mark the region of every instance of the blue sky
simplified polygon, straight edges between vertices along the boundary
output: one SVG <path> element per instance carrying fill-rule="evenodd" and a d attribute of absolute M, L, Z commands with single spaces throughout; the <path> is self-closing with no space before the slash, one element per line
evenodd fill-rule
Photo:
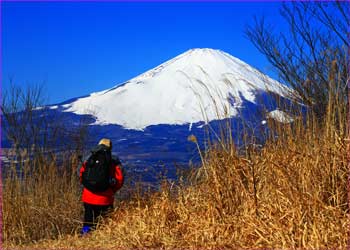
<path fill-rule="evenodd" d="M 2 87 L 5 91 L 9 85 L 9 79 L 12 78 L 17 85 L 44 83 L 49 103 L 57 103 L 75 97 L 106 89 L 140 74 L 192 48 L 211 48 L 223 50 L 274 77 L 272 69 L 264 57 L 244 35 L 244 29 L 247 24 L 252 24 L 254 15 L 265 15 L 268 21 L 278 30 L 284 29 L 278 10 L 281 3 L 275 2 L 188 3 L 174 2 L 133 3 L 121 2 L 2 2 Z"/>

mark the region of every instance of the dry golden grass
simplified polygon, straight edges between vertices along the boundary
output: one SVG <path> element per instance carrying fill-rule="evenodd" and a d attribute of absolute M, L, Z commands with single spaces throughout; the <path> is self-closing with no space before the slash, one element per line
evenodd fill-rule
<path fill-rule="evenodd" d="M 28 164 L 34 164 L 24 154 L 22 159 L 27 159 L 26 163 L 21 167 L 22 171 L 19 171 L 14 164 L 7 173 L 3 183 L 3 235 L 5 246 L 8 244 L 13 246 L 27 244 L 45 238 L 56 238 L 61 235 L 72 234 L 81 224 L 81 207 L 79 194 L 80 190 L 76 175 L 72 173 L 73 169 L 58 169 L 52 158 L 51 164 L 47 159 L 37 165 L 40 167 L 33 171 Z M 67 165 L 77 166 L 76 161 L 68 160 Z"/>
<path fill-rule="evenodd" d="M 305 248 L 309 249 L 332 248 L 345 248 L 347 244 L 347 233 L 349 226 L 346 183 L 347 177 L 346 141 L 344 135 L 330 134 L 321 128 L 311 127 L 307 128 L 285 126 L 277 128 L 285 133 L 277 139 L 272 139 L 260 150 L 249 147 L 244 155 L 237 155 L 234 145 L 213 145 L 203 158 L 203 164 L 201 168 L 193 172 L 190 186 L 178 185 L 164 181 L 162 191 L 118 203 L 113 214 L 102 222 L 98 230 L 85 237 L 80 237 L 77 233 L 62 237 L 56 240 L 44 240 L 23 246 L 27 249 L 126 249 L 135 248 L 198 249 L 233 248 Z M 49 217 L 46 213 L 41 222 L 50 228 Z M 72 213 L 80 210 L 75 207 L 71 207 L 67 204 Z M 8 249 L 15 245 L 8 242 Z M 34 201 L 31 206 L 39 206 Z"/>
<path fill-rule="evenodd" d="M 140 248 L 193 249 L 242 248 L 305 248 L 309 249 L 332 248 L 342 249 L 347 247 L 349 224 L 349 205 L 347 185 L 349 156 L 347 152 L 350 142 L 345 133 L 350 128 L 346 124 L 348 111 L 345 104 L 340 101 L 329 98 L 329 107 L 323 121 L 318 120 L 310 115 L 305 123 L 298 118 L 291 126 L 270 122 L 271 132 L 267 141 L 263 148 L 247 147 L 244 153 L 238 154 L 232 139 L 231 131 L 223 131 L 221 143 L 212 144 L 205 152 L 201 152 L 202 167 L 193 170 L 187 178 L 176 185 L 165 180 L 159 192 L 142 195 L 138 194 L 128 200 L 117 202 L 115 211 L 99 225 L 98 230 L 84 237 L 79 237 L 78 232 L 82 213 L 79 195 L 80 189 L 75 175 L 76 159 L 70 162 L 73 169 L 69 171 L 58 171 L 54 164 L 43 164 L 38 174 L 28 173 L 23 180 L 7 177 L 4 181 L 3 203 L 5 248 L 10 249 L 129 249 Z M 197 143 L 196 137 L 189 137 L 192 142 Z"/>

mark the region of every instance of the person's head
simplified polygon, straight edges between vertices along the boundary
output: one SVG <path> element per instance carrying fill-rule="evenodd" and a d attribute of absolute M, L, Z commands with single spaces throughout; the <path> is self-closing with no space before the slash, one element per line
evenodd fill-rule
<path fill-rule="evenodd" d="M 112 143 L 110 139 L 104 138 L 100 140 L 98 144 L 98 145 L 102 145 L 106 146 L 109 150 L 112 150 Z"/>

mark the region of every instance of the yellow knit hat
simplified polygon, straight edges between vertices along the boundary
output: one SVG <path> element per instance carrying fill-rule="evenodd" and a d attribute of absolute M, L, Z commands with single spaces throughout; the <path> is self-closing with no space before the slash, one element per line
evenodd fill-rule
<path fill-rule="evenodd" d="M 110 139 L 109 139 L 104 138 L 100 140 L 98 144 L 100 145 L 104 145 L 110 149 L 112 149 L 112 143 Z"/>

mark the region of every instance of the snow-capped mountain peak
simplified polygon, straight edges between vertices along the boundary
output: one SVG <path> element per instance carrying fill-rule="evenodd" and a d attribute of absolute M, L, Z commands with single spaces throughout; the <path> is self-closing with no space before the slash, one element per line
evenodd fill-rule
<path fill-rule="evenodd" d="M 289 90 L 283 85 L 261 73 L 242 61 L 222 51 L 206 48 L 204 49 L 192 49 L 132 79 L 107 90 L 94 93 L 86 97 L 80 98 L 68 104 L 62 105 L 66 112 L 73 112 L 77 114 L 91 114 L 95 116 L 97 124 L 119 124 L 126 128 L 141 130 L 150 125 L 165 124 L 189 124 L 201 121 L 207 121 L 227 117 L 236 116 L 244 100 L 255 104 L 256 98 L 256 93 L 269 91 L 282 96 L 286 95 Z"/>

